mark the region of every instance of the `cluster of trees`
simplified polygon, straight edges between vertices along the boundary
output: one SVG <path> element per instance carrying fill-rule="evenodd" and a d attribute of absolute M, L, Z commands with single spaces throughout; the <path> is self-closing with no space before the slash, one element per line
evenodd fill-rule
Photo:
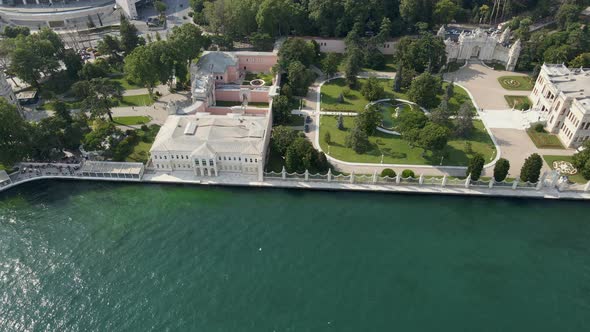
<path fill-rule="evenodd" d="M 55 115 L 35 123 L 25 121 L 18 113 L 15 106 L 7 102 L 4 98 L 0 98 L 0 145 L 0 164 L 9 165 L 24 159 L 43 160 L 60 159 L 63 155 L 63 150 L 77 149 L 85 135 L 90 131 L 87 118 L 83 113 L 72 116 L 63 103 L 57 102 L 54 107 Z"/>
<path fill-rule="evenodd" d="M 527 157 L 520 171 L 520 181 L 526 181 L 532 183 L 539 181 L 541 169 L 543 165 L 543 161 L 540 155 L 535 153 Z M 467 168 L 466 175 L 471 175 L 471 180 L 476 181 L 480 178 L 485 162 L 484 157 L 480 154 L 475 154 L 470 160 Z M 493 177 L 496 182 L 500 182 L 505 180 L 508 174 L 510 167 L 509 161 L 501 157 L 496 163 L 493 172 Z"/>
<path fill-rule="evenodd" d="M 530 17 L 517 17 L 510 21 L 510 28 L 515 31 L 516 37 L 521 39 L 523 46 L 517 67 L 518 70 L 528 71 L 533 70 L 537 74 L 543 62 L 552 63 L 566 63 L 573 67 L 586 67 L 590 66 L 590 55 L 588 51 L 590 48 L 590 31 L 587 25 L 579 22 L 580 13 L 590 2 L 583 0 L 566 0 L 561 3 L 555 15 L 557 26 L 556 30 L 545 29 L 530 33 L 529 29 L 533 21 Z"/>
<path fill-rule="evenodd" d="M 271 140 L 271 148 L 279 155 L 284 157 L 285 167 L 288 172 L 297 172 L 301 173 L 308 169 L 311 173 L 327 172 L 330 166 L 324 153 L 316 150 L 308 139 L 303 134 L 284 126 L 277 126 L 273 128 Z"/>
<path fill-rule="evenodd" d="M 557 0 L 420 0 L 282 0 L 190 0 L 195 23 L 208 26 L 212 31 L 231 36 L 232 40 L 241 40 L 259 33 L 273 37 L 289 35 L 317 35 L 329 37 L 345 37 L 357 23 L 363 27 L 361 33 L 368 36 L 377 35 L 385 18 L 390 22 L 387 31 L 388 35 L 396 36 L 416 31 L 419 26 L 431 27 L 435 24 L 448 23 L 455 20 L 459 22 L 488 23 L 500 22 L 522 11 L 535 10 L 535 16 L 549 14 L 551 9 L 550 5 Z"/>
<path fill-rule="evenodd" d="M 590 180 L 590 140 L 586 140 L 583 145 L 584 149 L 581 151 L 574 154 L 572 164 L 577 168 L 580 173 L 585 179 Z"/>
<path fill-rule="evenodd" d="M 352 149 L 357 153 L 361 154 L 371 150 L 371 144 L 369 140 L 369 136 L 373 135 L 376 130 L 376 127 L 382 122 L 382 114 L 375 105 L 371 105 L 355 117 L 354 124 L 346 138 L 345 145 Z M 341 127 L 342 119 L 340 117 L 338 121 L 340 130 L 345 129 Z"/>
<path fill-rule="evenodd" d="M 153 91 L 158 82 L 167 83 L 176 75 L 178 78 L 186 80 L 189 63 L 198 56 L 202 49 L 206 49 L 211 43 L 210 39 L 203 35 L 201 30 L 193 24 L 185 24 L 173 28 L 166 41 L 162 40 L 158 40 L 137 47 L 125 57 L 124 72 L 129 79 L 147 88 L 151 96 Z"/>

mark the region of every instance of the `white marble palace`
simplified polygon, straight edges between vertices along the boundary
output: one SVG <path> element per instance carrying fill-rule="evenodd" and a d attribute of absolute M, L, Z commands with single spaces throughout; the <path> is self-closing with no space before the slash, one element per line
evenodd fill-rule
<path fill-rule="evenodd" d="M 225 174 L 239 174 L 256 176 L 258 180 L 262 180 L 272 124 L 272 99 L 276 94 L 278 83 L 278 77 L 274 78 L 270 87 L 259 79 L 245 81 L 246 73 L 270 73 L 272 66 L 276 64 L 277 52 L 206 52 L 200 59 L 197 65 L 191 69 L 192 93 L 192 103 L 184 107 L 174 104 L 168 105 L 170 115 L 160 130 L 150 150 L 150 162 L 148 166 L 156 171 L 190 171 L 197 177 L 213 177 Z M 257 103 L 251 107 L 248 102 Z M 234 106 L 219 106 L 218 104 L 229 105 Z"/>
<path fill-rule="evenodd" d="M 564 146 L 572 148 L 580 146 L 590 138 L 590 69 L 577 68 L 573 69 L 568 68 L 563 64 L 543 64 L 530 98 L 533 104 L 533 108 L 539 110 L 547 120 L 545 128 L 549 132 L 556 134 Z"/>
<path fill-rule="evenodd" d="M 501 34 L 497 31 L 489 33 L 478 28 L 473 31 L 463 31 L 459 33 L 455 30 L 448 31 L 446 27 L 442 26 L 436 35 L 445 39 L 447 62 L 461 61 L 465 61 L 473 59 L 489 62 L 494 62 L 504 65 L 508 71 L 514 71 L 522 48 L 520 39 L 511 44 L 511 31 L 507 27 Z"/>

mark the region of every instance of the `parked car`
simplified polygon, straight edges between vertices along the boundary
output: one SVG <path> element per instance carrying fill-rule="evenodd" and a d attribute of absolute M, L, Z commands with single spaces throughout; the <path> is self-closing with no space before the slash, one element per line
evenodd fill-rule
<path fill-rule="evenodd" d="M 305 133 L 309 133 L 309 125 L 306 124 L 304 127 L 304 131 Z"/>
<path fill-rule="evenodd" d="M 312 119 L 308 114 L 305 119 L 305 123 L 311 123 L 312 121 Z"/>

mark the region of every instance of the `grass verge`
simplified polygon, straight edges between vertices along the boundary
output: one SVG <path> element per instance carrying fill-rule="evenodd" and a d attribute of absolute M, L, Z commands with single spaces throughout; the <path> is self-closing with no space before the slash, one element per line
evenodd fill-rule
<path fill-rule="evenodd" d="M 542 149 L 564 149 L 564 147 L 557 136 L 553 134 L 548 133 L 544 131 L 542 132 L 538 132 L 531 128 L 527 130 L 528 137 L 529 136 L 537 148 Z"/>
<path fill-rule="evenodd" d="M 498 78 L 498 81 L 503 88 L 507 90 L 528 91 L 532 90 L 534 86 L 534 82 L 532 80 L 529 76 L 502 76 Z"/>

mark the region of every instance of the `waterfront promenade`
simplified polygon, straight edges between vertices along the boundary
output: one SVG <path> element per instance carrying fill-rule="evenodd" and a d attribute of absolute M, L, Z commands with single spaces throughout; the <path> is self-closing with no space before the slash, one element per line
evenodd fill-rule
<path fill-rule="evenodd" d="M 86 168 L 79 165 L 79 170 L 55 173 L 14 173 L 10 175 L 11 183 L 0 186 L 0 192 L 4 191 L 22 184 L 34 181 L 55 179 L 64 180 L 125 182 L 132 182 L 144 184 L 175 184 L 217 186 L 234 186 L 260 188 L 278 188 L 312 190 L 377 192 L 388 192 L 402 194 L 424 194 L 501 197 L 578 200 L 590 200 L 590 183 L 583 185 L 576 185 L 558 184 L 552 175 L 545 173 L 540 183 L 534 184 L 514 182 L 510 183 L 494 183 L 445 177 L 393 178 L 383 178 L 376 175 L 344 175 L 333 176 L 329 173 L 325 175 L 266 173 L 263 181 L 259 181 L 255 176 L 245 176 L 241 174 L 199 178 L 189 171 L 157 172 L 148 170 L 139 177 L 123 176 L 119 173 L 115 176 L 103 174 L 89 174 Z M 117 166 L 117 170 L 123 169 Z"/>

